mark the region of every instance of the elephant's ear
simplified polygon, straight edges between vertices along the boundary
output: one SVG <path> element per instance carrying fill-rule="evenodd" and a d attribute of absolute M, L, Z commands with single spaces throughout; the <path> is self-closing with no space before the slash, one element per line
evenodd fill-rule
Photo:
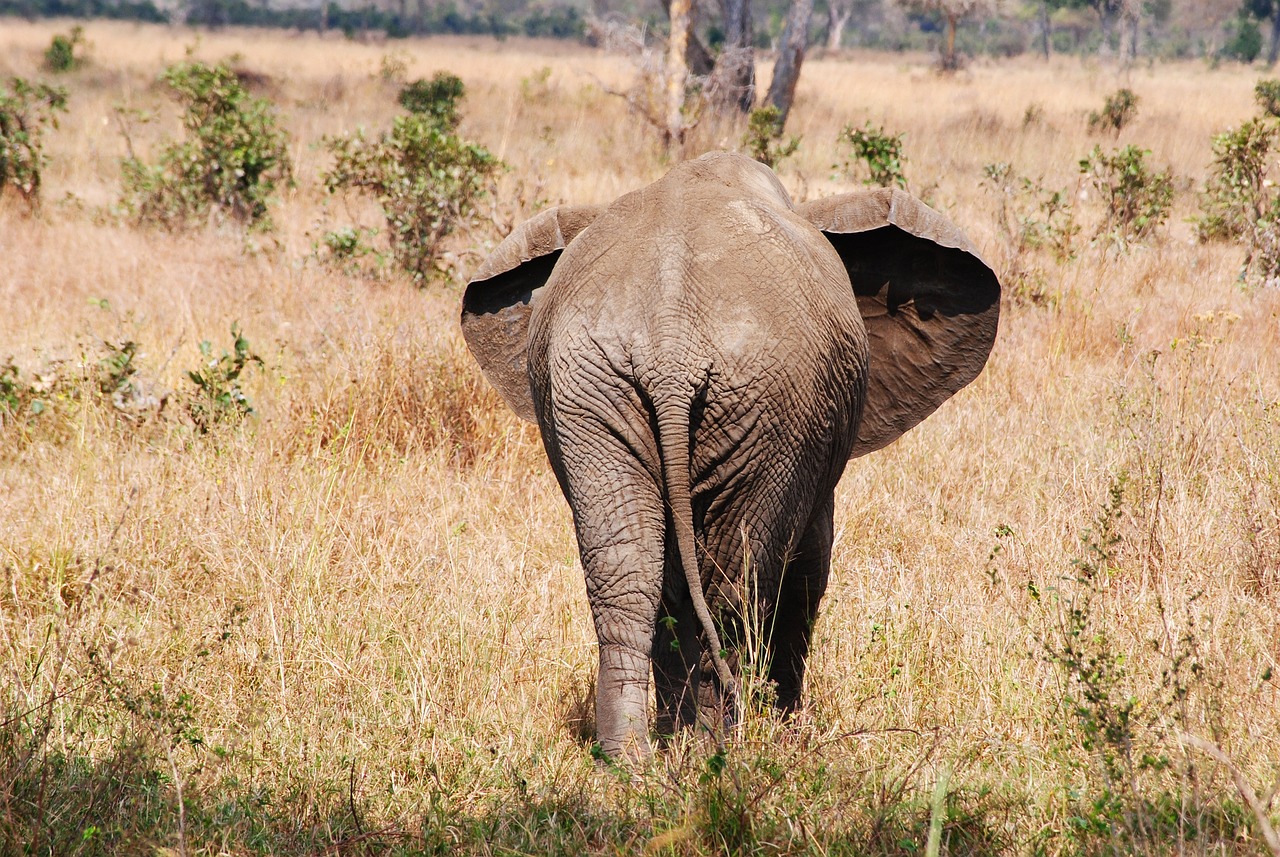
<path fill-rule="evenodd" d="M 910 194 L 895 188 L 848 193 L 807 203 L 796 210 L 826 235 L 846 266 L 867 331 L 870 349 L 867 396 L 853 454 L 854 458 L 887 445 L 932 413 L 938 406 L 980 373 L 992 348 L 998 324 L 1000 289 L 998 279 L 957 226 Z"/>
<path fill-rule="evenodd" d="M 508 405 L 523 419 L 534 421 L 535 417 L 527 370 L 528 325 L 534 293 L 545 285 L 562 251 L 604 208 L 600 206 L 560 206 L 542 212 L 524 223 L 507 236 L 484 261 L 464 292 L 461 324 L 465 340 L 487 379 L 497 390 Z"/>

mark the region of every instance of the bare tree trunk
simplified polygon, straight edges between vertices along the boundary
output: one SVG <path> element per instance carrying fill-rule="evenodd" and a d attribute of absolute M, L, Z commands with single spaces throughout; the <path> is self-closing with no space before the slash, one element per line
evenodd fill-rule
<path fill-rule="evenodd" d="M 1051 55 L 1051 25 L 1050 12 L 1048 0 L 1041 0 L 1039 21 L 1040 27 L 1041 48 L 1044 57 L 1047 61 Z"/>
<path fill-rule="evenodd" d="M 1111 45 L 1111 39 L 1113 31 L 1114 19 L 1114 12 L 1107 10 L 1105 3 L 1098 5 L 1098 12 L 1102 37 L 1099 47 L 1099 56 L 1105 58 L 1110 57 L 1112 52 Z"/>
<path fill-rule="evenodd" d="M 1273 0 L 1270 41 L 1268 52 L 1268 65 L 1272 67 L 1280 56 L 1280 2 Z"/>
<path fill-rule="evenodd" d="M 1126 23 L 1129 25 L 1128 57 L 1130 62 L 1136 62 L 1138 55 L 1138 50 L 1140 27 L 1140 19 L 1141 11 L 1139 3 L 1133 1 L 1129 6 Z"/>
<path fill-rule="evenodd" d="M 691 3 L 690 10 L 690 22 L 687 48 L 685 58 L 690 73 L 697 76 L 708 76 L 712 71 L 715 62 L 707 49 L 695 34 L 697 6 Z M 663 7 L 669 19 L 671 12 L 671 0 L 662 0 Z"/>
<path fill-rule="evenodd" d="M 753 32 L 749 0 L 720 0 L 725 30 L 725 41 L 713 72 L 717 109 L 734 108 L 743 113 L 749 112 L 754 104 L 755 90 Z"/>
<path fill-rule="evenodd" d="M 683 143 L 685 128 L 683 111 L 688 73 L 686 55 L 688 48 L 692 0 L 671 0 L 669 7 L 670 19 L 670 32 L 666 64 L 666 100 L 664 122 L 664 137 L 667 145 Z"/>
<path fill-rule="evenodd" d="M 813 0 L 793 0 L 785 25 L 766 101 L 779 109 L 777 124 L 779 130 L 783 127 L 792 104 L 807 44 L 808 27 L 813 8 Z"/>
<path fill-rule="evenodd" d="M 958 17 L 956 13 L 949 11 L 944 11 L 947 21 L 947 36 L 946 47 L 941 67 L 946 71 L 953 71 L 959 68 L 955 50 L 957 22 Z"/>
<path fill-rule="evenodd" d="M 852 14 L 852 6 L 838 6 L 835 0 L 828 0 L 828 22 L 827 47 L 832 50 L 840 48 L 842 43 L 843 33 Z"/>

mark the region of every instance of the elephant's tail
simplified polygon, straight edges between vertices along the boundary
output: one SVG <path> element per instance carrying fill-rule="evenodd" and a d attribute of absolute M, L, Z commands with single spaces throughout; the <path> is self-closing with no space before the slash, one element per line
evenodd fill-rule
<path fill-rule="evenodd" d="M 736 682 L 724 657 L 719 634 L 705 598 L 697 555 L 691 496 L 690 463 L 691 459 L 690 430 L 693 390 L 685 389 L 680 395 L 665 390 L 653 397 L 658 431 L 658 443 L 678 552 L 694 610 L 706 635 L 712 662 L 724 692 L 730 699 L 737 696 Z"/>

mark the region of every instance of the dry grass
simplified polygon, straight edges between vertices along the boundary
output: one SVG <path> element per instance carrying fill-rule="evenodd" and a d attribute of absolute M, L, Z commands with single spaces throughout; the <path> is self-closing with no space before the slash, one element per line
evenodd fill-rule
<path fill-rule="evenodd" d="M 376 76 L 385 54 L 402 53 L 412 78 L 447 68 L 468 84 L 462 130 L 511 164 L 492 218 L 510 225 L 538 200 L 601 202 L 656 178 L 666 167 L 652 134 L 595 82 L 626 83 L 626 62 L 557 43 L 433 40 L 372 44 L 271 33 L 215 33 L 91 23 L 91 65 L 69 76 L 70 112 L 50 141 L 43 212 L 29 217 L 14 198 L 0 203 L 0 360 L 11 355 L 23 372 L 93 373 L 104 343 L 141 342 L 141 379 L 170 402 L 162 415 L 135 426 L 80 382 L 36 422 L 0 426 L 0 682 L 6 719 L 0 740 L 0 852 L 333 853 L 450 853 L 713 852 L 912 853 L 923 848 L 931 813 L 942 813 L 950 852 L 1257 853 L 1262 840 L 1223 768 L 1178 746 L 1175 727 L 1215 740 L 1263 792 L 1280 771 L 1280 291 L 1239 287 L 1240 247 L 1193 244 L 1194 193 L 1210 161 L 1209 136 L 1251 114 L 1252 70 L 1166 64 L 1125 73 L 1063 59 L 982 65 L 949 80 L 899 56 L 832 57 L 807 63 L 792 121 L 804 144 L 780 175 L 800 198 L 850 187 L 832 168 L 840 127 L 869 120 L 905 135 L 911 186 L 955 217 L 1024 298 L 1009 302 L 989 369 L 968 389 L 895 446 L 852 465 L 839 491 L 833 584 L 818 631 L 804 716 L 791 727 L 755 712 L 727 758 L 684 740 L 634 782 L 593 764 L 582 736 L 594 646 L 569 518 L 534 431 L 509 415 L 466 356 L 456 329 L 457 284 L 415 290 L 395 277 L 351 278 L 316 261 L 311 247 L 324 231 L 373 213 L 357 201 L 326 201 L 318 180 L 321 135 L 388 123 L 396 90 Z M 135 130 L 144 151 L 175 124 L 155 75 L 194 43 L 197 58 L 228 58 L 260 74 L 292 135 L 297 182 L 276 211 L 279 235 L 246 254 L 240 234 L 216 227 L 183 237 L 133 228 L 111 217 L 124 148 L 111 105 L 161 110 L 168 119 Z M 1093 147 L 1085 115 L 1122 84 L 1140 95 L 1139 117 L 1118 139 L 1147 147 L 1179 177 L 1176 213 L 1161 238 L 1126 255 L 1084 245 L 1073 263 L 1013 252 L 996 227 L 996 197 L 980 185 L 983 165 L 1000 160 L 1076 197 L 1076 162 Z M 1066 695 L 1080 691 L 1044 648 L 1061 644 L 1062 602 L 1085 596 L 1074 561 L 1092 559 L 1088 538 L 1110 554 L 1079 643 L 1123 672 L 1111 687 L 1117 700 L 1132 694 L 1134 750 L 1167 755 L 1169 767 L 1107 781 L 1101 740 L 1087 750 Z M 227 349 L 235 320 L 267 364 L 245 386 L 258 413 L 245 426 L 198 437 L 180 412 L 201 339 Z M 56 24 L 4 23 L 0 73 L 33 76 Z M 493 228 L 458 235 L 453 251 L 464 273 L 497 237 Z M 742 130 L 702 127 L 691 149 L 736 145 Z M 1124 475 L 1111 547 L 1096 523 Z M 1129 840 L 1089 831 L 1100 820 L 1147 831 Z M 951 798 L 930 808 L 929 791 L 950 770 Z M 1092 199 L 1075 199 L 1087 227 L 1099 217 Z M 1162 673 L 1188 685 L 1171 706 Z"/>

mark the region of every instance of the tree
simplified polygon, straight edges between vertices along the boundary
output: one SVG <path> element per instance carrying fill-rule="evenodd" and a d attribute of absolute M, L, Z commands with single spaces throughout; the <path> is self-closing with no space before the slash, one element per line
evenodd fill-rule
<path fill-rule="evenodd" d="M 857 19 L 866 21 L 869 13 L 883 12 L 883 0 L 826 0 L 826 8 L 827 28 L 825 38 L 827 49 L 836 49 L 841 47 L 845 30 L 851 21 Z"/>
<path fill-rule="evenodd" d="M 743 113 L 749 112 L 755 102 L 754 36 L 750 0 L 720 0 L 724 29 L 724 43 L 713 70 L 712 99 L 720 109 L 735 108 Z"/>
<path fill-rule="evenodd" d="M 807 44 L 809 23 L 813 8 L 813 0 L 793 0 L 786 21 L 778 51 L 778 55 L 766 101 L 778 110 L 777 124 L 780 129 L 784 125 L 793 100 Z"/>
<path fill-rule="evenodd" d="M 1242 11 L 1261 20 L 1268 20 L 1270 24 L 1270 37 L 1267 58 L 1268 65 L 1274 65 L 1280 56 L 1280 0 L 1244 0 Z"/>
<path fill-rule="evenodd" d="M 1116 19 L 1132 0 L 1066 0 L 1057 4 L 1061 7 L 1068 8 L 1090 8 L 1098 15 L 1102 38 L 1099 48 L 1099 55 L 1106 55 L 1110 53 L 1112 40 L 1115 29 Z"/>
<path fill-rule="evenodd" d="M 828 26 L 827 31 L 827 48 L 833 50 L 840 47 L 843 37 L 843 33 L 854 10 L 854 0 L 828 0 L 827 7 Z"/>
<path fill-rule="evenodd" d="M 943 17 L 947 25 L 946 41 L 941 56 L 941 68 L 946 71 L 953 71 L 960 67 L 955 47 L 956 32 L 959 21 L 973 15 L 994 13 L 997 8 L 997 0 L 899 0 L 906 8 L 919 12 L 936 12 Z"/>
<path fill-rule="evenodd" d="M 670 32 L 667 58 L 665 130 L 666 143 L 682 143 L 686 129 L 683 112 L 688 74 L 687 57 L 691 23 L 692 0 L 670 0 L 668 8 L 670 19 Z"/>

